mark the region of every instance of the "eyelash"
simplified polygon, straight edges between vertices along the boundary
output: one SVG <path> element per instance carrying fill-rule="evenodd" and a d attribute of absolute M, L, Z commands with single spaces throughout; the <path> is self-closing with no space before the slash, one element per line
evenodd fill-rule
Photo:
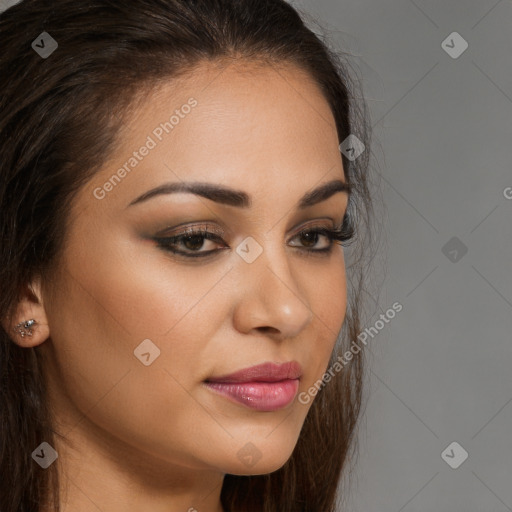
<path fill-rule="evenodd" d="M 179 244 L 185 239 L 192 237 L 199 237 L 217 242 L 223 242 L 221 238 L 218 234 L 210 232 L 205 228 L 196 228 L 192 227 L 176 235 L 167 237 L 155 237 L 154 240 L 160 248 L 178 255 L 188 258 L 201 258 L 209 256 L 217 252 L 222 249 L 211 250 L 204 252 L 194 251 L 188 252 L 177 250 L 172 246 Z M 295 238 L 309 234 L 325 236 L 330 243 L 328 247 L 321 249 L 315 249 L 305 248 L 304 251 L 309 254 L 329 255 L 332 251 L 335 243 L 342 245 L 349 245 L 342 243 L 352 241 L 354 234 L 354 228 L 346 214 L 340 229 L 331 229 L 323 227 L 313 228 L 309 228 L 302 230 L 293 237 Z"/>

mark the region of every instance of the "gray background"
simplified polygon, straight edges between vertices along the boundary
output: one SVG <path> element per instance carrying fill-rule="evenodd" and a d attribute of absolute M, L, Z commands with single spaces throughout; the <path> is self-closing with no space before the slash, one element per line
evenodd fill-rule
<path fill-rule="evenodd" d="M 370 326 L 397 300 L 404 307 L 368 344 L 369 361 L 366 406 L 359 433 L 360 449 L 344 510 L 355 512 L 512 511 L 512 381 L 510 377 L 512 313 L 512 201 L 503 194 L 512 184 L 512 4 L 510 0 L 453 1 L 389 0 L 298 0 L 291 3 L 317 20 L 336 47 L 352 54 L 371 113 L 374 136 L 371 170 L 379 176 L 385 208 L 382 227 L 387 264 Z M 468 49 L 454 60 L 440 45 L 455 30 L 468 42 Z M 463 448 L 469 457 L 455 470 L 445 460 L 457 461 Z M 443 458 L 442 453 L 455 440 L 462 448 L 456 447 Z M 457 238 L 451 254 L 444 247 L 453 237 Z M 0 0 L 0 11 L 17 2 Z"/>
<path fill-rule="evenodd" d="M 373 172 L 379 176 L 385 208 L 383 223 L 387 268 L 371 325 L 397 300 L 404 308 L 368 344 L 371 366 L 368 371 L 366 409 L 359 433 L 360 451 L 344 510 L 352 512 L 474 512 L 512 512 L 512 383 L 510 367 L 512 360 L 512 200 L 505 197 L 504 190 L 512 186 L 512 2 L 508 0 L 455 1 L 387 0 L 305 0 L 291 2 L 314 17 L 337 47 L 352 54 L 371 113 L 375 145 L 371 148 Z M 468 49 L 454 60 L 440 45 L 455 30 L 468 42 Z M 468 458 L 455 470 L 440 456 L 454 440 L 468 453 Z M 458 238 L 457 255 L 446 256 L 441 249 L 453 236 Z M 447 453 L 458 461 L 460 447 Z M 462 244 L 468 252 L 461 257 Z"/>

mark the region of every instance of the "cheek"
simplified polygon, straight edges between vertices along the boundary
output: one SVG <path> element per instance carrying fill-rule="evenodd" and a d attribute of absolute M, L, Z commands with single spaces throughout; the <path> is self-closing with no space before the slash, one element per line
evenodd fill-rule
<path fill-rule="evenodd" d="M 318 284 L 313 295 L 311 303 L 311 307 L 319 323 L 324 324 L 322 325 L 336 337 L 343 323 L 346 314 L 347 298 L 346 279 L 344 267 L 336 266 L 321 280 L 317 278 Z"/>
<path fill-rule="evenodd" d="M 96 305 L 100 306 L 99 315 L 104 317 L 99 323 L 109 325 L 111 329 L 122 331 L 134 341 L 154 337 L 161 337 L 180 330 L 191 324 L 197 327 L 212 325 L 211 318 L 204 318 L 197 313 L 201 308 L 203 302 L 211 301 L 215 286 L 228 269 L 178 264 L 149 242 L 138 241 L 137 243 L 111 243 L 100 259 L 95 253 L 69 255 L 70 272 L 85 293 Z M 94 303 L 91 308 L 96 309 Z"/>
<path fill-rule="evenodd" d="M 310 304 L 314 317 L 315 328 L 310 331 L 313 337 L 303 351 L 304 361 L 308 361 L 308 371 L 304 376 L 304 384 L 310 385 L 323 375 L 326 369 L 338 336 L 345 320 L 347 301 L 346 275 L 343 257 L 333 259 L 333 264 L 321 272 L 316 272 L 309 282 L 311 292 L 310 297 Z"/>
<path fill-rule="evenodd" d="M 69 254 L 69 272 L 64 275 L 65 284 L 60 287 L 59 296 L 52 309 L 55 313 L 51 319 L 52 336 L 62 347 L 67 359 L 72 357 L 75 363 L 84 367 L 84 378 L 93 375 L 120 374 L 124 369 L 143 364 L 137 357 L 139 347 L 144 340 L 152 340 L 141 346 L 149 347 L 150 355 L 146 362 L 171 369 L 177 375 L 186 374 L 185 382 L 190 381 L 191 369 L 206 349 L 207 343 L 227 317 L 227 298 L 219 286 L 226 271 L 178 266 L 160 255 L 128 257 L 103 254 L 102 260 L 92 253 L 80 255 Z"/>
<path fill-rule="evenodd" d="M 156 265 L 138 258 L 104 257 L 100 261 L 91 254 L 81 256 L 69 254 L 69 272 L 63 272 L 62 281 L 55 286 L 59 291 L 49 310 L 48 320 L 51 328 L 58 385 L 64 389 L 75 407 L 92 422 L 146 452 L 179 460 L 184 464 L 200 464 L 193 457 L 198 438 L 208 438 L 210 444 L 224 432 L 189 393 L 205 376 L 211 354 L 207 352 L 209 342 L 227 317 L 226 291 L 220 284 L 227 269 L 203 271 L 199 267 L 173 272 L 164 268 L 165 258 Z M 134 355 L 134 350 L 146 339 L 152 340 L 149 346 L 150 364 L 146 365 Z"/>

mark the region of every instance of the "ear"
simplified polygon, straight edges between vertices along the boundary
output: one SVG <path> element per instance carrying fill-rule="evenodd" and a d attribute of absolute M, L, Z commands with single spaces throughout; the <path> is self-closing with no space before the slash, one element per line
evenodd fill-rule
<path fill-rule="evenodd" d="M 13 308 L 12 312 L 6 319 L 2 320 L 2 326 L 14 342 L 21 347 L 28 348 L 39 345 L 49 338 L 49 328 L 42 297 L 42 292 L 41 279 L 38 277 L 24 287 L 22 294 L 18 302 Z M 33 325 L 25 328 L 23 324 L 30 320 L 36 320 Z"/>

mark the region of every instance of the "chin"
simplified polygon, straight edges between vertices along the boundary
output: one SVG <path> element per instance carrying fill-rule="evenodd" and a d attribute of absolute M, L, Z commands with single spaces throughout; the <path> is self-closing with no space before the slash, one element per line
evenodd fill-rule
<path fill-rule="evenodd" d="M 237 451 L 235 460 L 230 460 L 225 472 L 230 474 L 243 476 L 268 474 L 276 471 L 283 467 L 292 455 L 296 443 L 290 444 L 284 440 L 280 443 L 267 443 L 263 438 L 257 446 L 249 441 Z"/>
<path fill-rule="evenodd" d="M 241 476 L 261 475 L 268 474 L 272 473 L 282 468 L 289 459 L 291 455 L 290 453 L 288 456 L 278 459 L 269 460 L 265 461 L 262 460 L 250 466 L 244 463 L 235 465 L 237 467 L 232 467 L 228 472 L 229 474 Z"/>

